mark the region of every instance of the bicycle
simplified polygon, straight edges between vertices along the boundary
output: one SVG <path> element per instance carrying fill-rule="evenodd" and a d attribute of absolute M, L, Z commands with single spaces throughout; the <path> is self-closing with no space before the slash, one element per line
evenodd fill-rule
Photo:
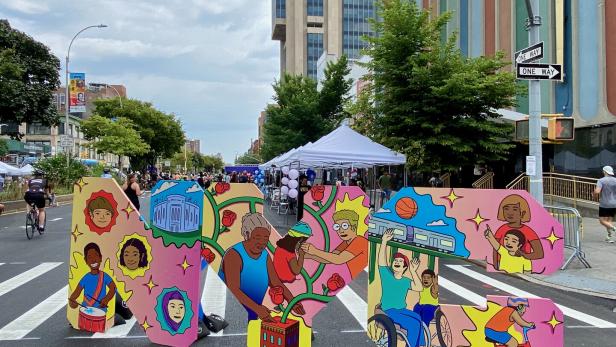
<path fill-rule="evenodd" d="M 523 332 L 524 342 L 518 344 L 518 347 L 532 347 L 528 338 L 528 332 L 533 329 L 535 329 L 535 327 L 523 327 Z M 495 347 L 507 347 L 503 344 L 500 344 L 493 340 L 486 337 L 486 341 L 494 344 Z"/>
<path fill-rule="evenodd" d="M 43 225 L 43 229 L 39 228 L 38 218 L 39 214 L 38 210 L 35 205 L 35 203 L 29 203 L 30 209 L 27 214 L 26 219 L 26 235 L 29 240 L 33 238 L 35 229 L 38 231 L 39 235 L 42 235 L 44 231 L 43 231 L 46 225 L 46 217 Z"/>

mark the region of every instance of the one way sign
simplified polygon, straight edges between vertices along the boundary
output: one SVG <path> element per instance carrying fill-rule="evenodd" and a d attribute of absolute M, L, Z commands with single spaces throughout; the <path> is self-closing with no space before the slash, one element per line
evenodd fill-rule
<path fill-rule="evenodd" d="M 515 59 L 516 63 L 526 63 L 539 60 L 544 57 L 544 43 L 543 41 L 528 47 L 515 53 Z"/>
<path fill-rule="evenodd" d="M 517 79 L 534 80 L 562 80 L 562 65 L 558 64 L 541 64 L 525 63 L 521 63 L 516 65 L 516 73 Z"/>

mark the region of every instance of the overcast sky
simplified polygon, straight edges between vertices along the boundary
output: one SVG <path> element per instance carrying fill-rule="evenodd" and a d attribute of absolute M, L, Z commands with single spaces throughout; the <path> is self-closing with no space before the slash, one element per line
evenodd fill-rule
<path fill-rule="evenodd" d="M 258 114 L 272 98 L 271 84 L 279 75 L 279 43 L 271 40 L 271 0 L 15 0 L 0 0 L 0 18 L 6 18 L 14 28 L 23 31 L 47 45 L 62 62 L 62 69 L 70 38 L 83 27 L 102 23 L 110 27 L 103 29 L 90 29 L 79 36 L 71 50 L 71 72 L 86 72 L 86 81 L 125 85 L 129 97 L 151 102 L 160 110 L 178 115 L 189 138 L 200 138 L 202 153 L 222 153 L 226 162 L 231 162 L 237 152 L 242 153 L 249 148 L 251 138 L 256 139 Z"/>

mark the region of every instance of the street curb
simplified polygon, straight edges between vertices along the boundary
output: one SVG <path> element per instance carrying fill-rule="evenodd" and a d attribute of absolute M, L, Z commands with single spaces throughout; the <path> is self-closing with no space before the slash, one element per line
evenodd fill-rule
<path fill-rule="evenodd" d="M 1 201 L 0 203 L 5 204 L 5 210 L 2 215 L 8 214 L 12 214 L 16 212 L 25 212 L 27 207 L 24 207 L 25 203 L 23 200 L 14 200 L 12 201 Z M 56 199 L 58 206 L 66 204 L 68 202 L 72 202 L 73 194 L 66 194 L 64 195 L 60 195 L 56 196 Z M 50 208 L 47 205 L 46 208 Z"/>
<path fill-rule="evenodd" d="M 1 214 L 0 213 L 0 217 L 4 216 L 17 214 L 26 212 L 26 208 L 21 208 L 17 209 L 11 209 L 10 212 L 6 212 L 6 211 Z M 54 207 L 58 207 L 72 204 L 72 200 L 68 200 L 70 201 L 63 202 L 59 202 L 58 201 L 57 206 L 52 207 L 48 206 L 45 207 L 46 211 L 51 208 L 52 210 Z"/>
<path fill-rule="evenodd" d="M 561 285 L 539 279 L 533 277 L 528 275 L 522 274 L 517 274 L 501 273 L 504 275 L 511 277 L 520 279 L 536 284 L 541 285 L 552 288 L 575 293 L 587 295 L 600 298 L 612 300 L 616 300 L 616 295 L 607 293 L 598 292 L 586 289 L 582 289 L 578 288 Z M 464 259 L 465 261 L 481 267 L 485 268 L 486 263 L 478 260 L 470 259 Z"/>

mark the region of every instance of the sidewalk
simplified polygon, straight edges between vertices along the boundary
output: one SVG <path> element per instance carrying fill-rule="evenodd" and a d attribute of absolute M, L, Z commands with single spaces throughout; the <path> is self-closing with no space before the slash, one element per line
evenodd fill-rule
<path fill-rule="evenodd" d="M 559 271 L 550 275 L 519 275 L 526 280 L 562 289 L 616 300 L 616 243 L 609 244 L 605 242 L 606 232 L 604 227 L 600 225 L 597 218 L 583 218 L 582 249 L 586 256 L 586 260 L 591 264 L 592 268 L 587 269 L 576 259 L 564 270 Z M 565 249 L 565 260 L 572 253 Z"/>

